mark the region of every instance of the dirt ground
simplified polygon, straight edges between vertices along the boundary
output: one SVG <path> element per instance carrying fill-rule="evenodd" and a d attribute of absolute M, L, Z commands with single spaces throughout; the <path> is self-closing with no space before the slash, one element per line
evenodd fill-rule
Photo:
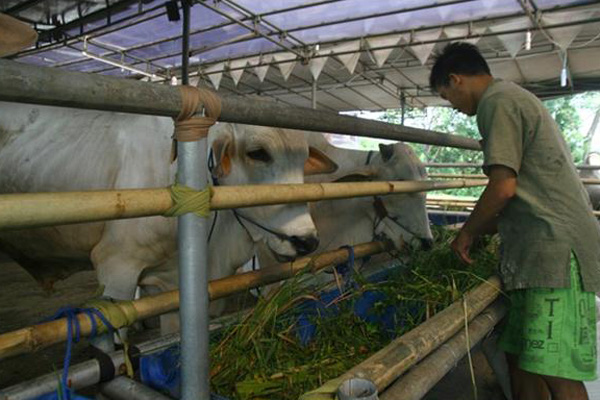
<path fill-rule="evenodd" d="M 56 312 L 59 307 L 66 305 L 78 305 L 94 295 L 98 285 L 93 271 L 79 272 L 66 280 L 56 283 L 53 293 L 45 293 L 25 271 L 9 259 L 0 254 L 0 333 L 11 331 L 39 322 Z M 47 373 L 60 371 L 65 350 L 64 345 L 58 345 L 31 355 L 21 356 L 0 362 L 0 389 Z M 462 360 L 424 399 L 429 400 L 473 400 L 473 393 L 470 374 L 466 360 Z M 494 376 L 482 354 L 477 352 L 473 354 L 474 367 L 478 391 L 478 400 L 500 400 L 504 399 L 496 383 Z M 91 356 L 87 343 L 84 341 L 75 346 L 72 364 L 83 361 Z"/>

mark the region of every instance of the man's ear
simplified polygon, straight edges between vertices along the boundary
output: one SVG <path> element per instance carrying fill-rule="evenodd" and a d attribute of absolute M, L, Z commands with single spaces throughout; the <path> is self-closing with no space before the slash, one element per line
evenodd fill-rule
<path fill-rule="evenodd" d="M 227 176 L 231 173 L 233 153 L 234 151 L 233 139 L 231 135 L 225 134 L 214 140 L 211 147 L 211 155 L 213 164 L 211 170 L 211 175 L 215 178 L 219 179 Z"/>
<path fill-rule="evenodd" d="M 449 86 L 451 87 L 455 87 L 461 84 L 462 82 L 462 78 L 460 75 L 452 73 L 450 73 L 449 76 Z"/>
<path fill-rule="evenodd" d="M 326 155 L 323 152 L 311 146 L 309 148 L 309 155 L 307 160 L 304 166 L 304 175 L 328 174 L 337 171 L 338 165 Z"/>

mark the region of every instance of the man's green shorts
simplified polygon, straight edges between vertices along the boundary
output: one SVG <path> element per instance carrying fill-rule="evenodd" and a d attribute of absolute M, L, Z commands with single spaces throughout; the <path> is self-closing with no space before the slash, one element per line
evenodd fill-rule
<path fill-rule="evenodd" d="M 509 353 L 518 355 L 520 368 L 533 373 L 559 377 L 580 381 L 596 380 L 597 351 L 596 346 L 596 320 L 595 293 L 583 291 L 577 260 L 572 253 L 571 260 L 571 287 L 558 289 L 542 288 L 516 290 L 509 292 L 509 312 L 499 342 L 500 348 Z"/>

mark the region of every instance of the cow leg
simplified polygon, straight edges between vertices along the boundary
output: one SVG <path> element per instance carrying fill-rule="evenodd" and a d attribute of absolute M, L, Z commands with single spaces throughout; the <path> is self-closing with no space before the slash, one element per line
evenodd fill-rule
<path fill-rule="evenodd" d="M 103 292 L 103 296 L 118 300 L 133 300 L 137 286 L 138 277 L 144 266 L 142 262 L 118 252 L 113 252 L 99 251 L 96 247 L 92 252 L 92 260 L 97 272 L 99 284 L 104 288 Z M 110 351 L 114 351 L 114 339 L 111 335 L 105 334 L 91 340 L 91 344 L 96 347 L 105 352 Z M 119 335 L 122 340 L 126 340 L 127 336 L 127 328 L 120 328 Z"/>

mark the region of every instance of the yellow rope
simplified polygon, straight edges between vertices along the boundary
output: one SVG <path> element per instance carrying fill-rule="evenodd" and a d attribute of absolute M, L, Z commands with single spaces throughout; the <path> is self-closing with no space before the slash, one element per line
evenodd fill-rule
<path fill-rule="evenodd" d="M 132 301 L 122 301 L 114 302 L 110 300 L 102 299 L 93 299 L 86 302 L 84 306 L 94 308 L 101 312 L 112 326 L 117 329 L 115 332 L 121 341 L 124 347 L 124 358 L 127 374 L 130 378 L 133 378 L 134 372 L 133 365 L 129 356 L 129 344 L 120 334 L 118 329 L 132 324 L 137 321 L 137 311 L 134 306 Z M 98 331 L 106 330 L 108 328 L 100 321 L 98 321 Z"/>
<path fill-rule="evenodd" d="M 85 303 L 84 307 L 90 307 L 99 310 L 113 327 L 117 329 L 133 324 L 137 319 L 137 311 L 131 301 L 124 301 L 114 302 L 104 299 L 92 299 Z M 101 321 L 100 321 L 98 325 L 98 331 L 107 329 Z"/>
<path fill-rule="evenodd" d="M 176 183 L 169 188 L 174 205 L 164 213 L 164 216 L 169 217 L 176 217 L 190 212 L 200 217 L 207 218 L 210 214 L 210 203 L 211 193 L 210 186 L 200 191 L 193 189 L 187 186 L 181 185 Z"/>

